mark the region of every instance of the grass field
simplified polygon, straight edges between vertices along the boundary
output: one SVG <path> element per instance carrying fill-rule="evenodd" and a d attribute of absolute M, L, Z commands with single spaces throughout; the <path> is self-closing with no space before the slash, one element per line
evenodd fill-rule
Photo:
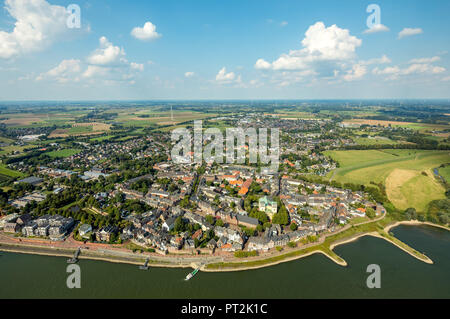
<path fill-rule="evenodd" d="M 355 141 L 357 144 L 362 145 L 391 145 L 398 144 L 398 142 L 392 140 L 387 138 L 381 138 L 377 137 L 375 138 L 356 138 Z"/>
<path fill-rule="evenodd" d="M 16 171 L 10 169 L 5 166 L 0 164 L 0 175 L 4 175 L 4 176 L 16 178 L 14 177 L 23 177 L 24 175 L 23 173 Z"/>
<path fill-rule="evenodd" d="M 173 122 L 171 116 L 171 112 L 153 112 L 149 110 L 144 110 L 130 114 L 120 114 L 116 121 L 124 126 L 129 127 L 145 127 L 157 125 L 176 125 L 180 123 L 202 119 L 212 117 L 218 114 L 213 114 L 197 112 L 183 111 L 173 111 Z"/>
<path fill-rule="evenodd" d="M 380 125 L 385 127 L 389 126 L 396 127 L 402 127 L 420 131 L 420 132 L 424 132 L 428 130 L 444 130 L 450 128 L 450 126 L 448 125 L 431 124 L 425 123 L 403 122 L 393 121 L 373 120 L 361 119 L 354 119 L 346 122 L 347 123 L 352 123 L 372 125 Z"/>
<path fill-rule="evenodd" d="M 48 152 L 45 154 L 53 158 L 64 158 L 72 156 L 79 153 L 82 150 L 78 149 L 65 149 L 61 150 L 49 152 Z"/>
<path fill-rule="evenodd" d="M 450 165 L 443 168 L 440 168 L 439 170 L 439 174 L 445 179 L 447 183 L 450 183 Z"/>
<path fill-rule="evenodd" d="M 386 191 L 389 198 L 396 207 L 402 209 L 413 207 L 420 211 L 424 211 L 429 202 L 436 199 L 441 199 L 445 198 L 445 190 L 443 186 L 437 182 L 433 175 L 432 170 L 444 163 L 450 162 L 450 153 L 446 151 L 400 150 L 360 150 L 356 151 L 329 151 L 325 153 L 340 163 L 340 167 L 334 174 L 333 179 L 343 183 L 349 182 L 351 183 L 368 185 L 372 182 L 379 183 L 383 183 L 386 187 Z"/>

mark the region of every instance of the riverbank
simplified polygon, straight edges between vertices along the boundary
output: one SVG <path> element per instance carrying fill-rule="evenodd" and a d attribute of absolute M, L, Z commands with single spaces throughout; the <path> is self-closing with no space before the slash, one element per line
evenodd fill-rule
<path fill-rule="evenodd" d="M 388 232 L 393 228 L 394 228 L 400 225 L 422 225 L 426 225 L 444 229 L 448 231 L 450 231 L 450 227 L 444 226 L 445 225 L 434 224 L 430 222 L 423 222 L 416 220 L 412 220 L 410 221 L 399 221 L 389 225 L 385 227 L 385 231 Z"/>
<path fill-rule="evenodd" d="M 407 245 L 389 234 L 391 229 L 400 225 L 427 225 L 449 230 L 449 227 L 433 224 L 428 222 L 412 221 L 400 221 L 391 224 L 384 227 L 384 233 L 379 231 L 372 231 L 359 233 L 347 238 L 333 242 L 328 245 L 324 244 L 326 238 L 322 238 L 321 241 L 308 247 L 298 248 L 291 251 L 272 256 L 262 257 L 246 260 L 241 260 L 237 258 L 233 258 L 224 262 L 215 262 L 200 258 L 196 261 L 183 263 L 172 263 L 168 261 L 159 261 L 150 259 L 149 266 L 154 267 L 179 268 L 196 268 L 201 265 L 201 270 L 205 272 L 223 272 L 244 271 L 269 267 L 307 257 L 318 253 L 322 254 L 337 264 L 344 267 L 348 266 L 347 262 L 332 251 L 335 247 L 355 241 L 364 236 L 370 236 L 384 239 L 414 257 L 428 264 L 434 264 L 430 258 Z M 73 257 L 75 250 L 71 249 L 54 248 L 4 243 L 0 243 L 0 251 L 49 256 L 65 257 L 69 258 Z M 83 250 L 78 259 L 85 259 L 135 265 L 142 265 L 149 256 L 145 255 L 139 256 L 117 256 L 110 255 L 96 251 Z"/>
<path fill-rule="evenodd" d="M 34 246 L 14 245 L 0 243 L 0 251 L 23 254 L 57 257 L 63 257 L 72 258 L 76 250 L 58 249 L 54 249 Z M 146 260 L 147 256 L 136 256 L 136 258 L 130 258 L 108 255 L 90 251 L 83 250 L 82 254 L 77 258 L 80 260 L 93 260 L 124 264 L 137 265 L 143 265 Z M 159 263 L 153 260 L 149 261 L 149 266 L 153 267 L 176 268 L 192 268 L 194 265 L 180 264 Z"/>

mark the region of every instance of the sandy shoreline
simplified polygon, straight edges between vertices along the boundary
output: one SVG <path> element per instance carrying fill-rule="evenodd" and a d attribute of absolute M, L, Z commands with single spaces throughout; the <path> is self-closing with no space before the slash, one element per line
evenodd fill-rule
<path fill-rule="evenodd" d="M 318 253 L 322 254 L 337 264 L 344 267 L 348 265 L 345 260 L 337 260 L 320 249 L 319 249 L 300 255 L 291 257 L 265 264 L 246 267 L 232 268 L 225 268 L 207 269 L 205 265 L 200 268 L 205 272 L 226 272 L 243 271 L 257 269 L 274 266 L 279 264 L 296 260 L 310 256 Z M 64 251 L 64 249 L 56 249 L 16 245 L 6 244 L 0 243 L 0 251 L 48 256 L 73 258 L 73 251 Z M 104 261 L 114 263 L 128 264 L 133 265 L 141 265 L 147 256 L 136 256 L 136 260 L 128 259 L 124 257 L 97 255 L 92 251 L 88 252 L 83 252 L 78 259 Z M 368 232 L 355 235 L 347 239 L 330 244 L 330 251 L 338 246 L 353 242 L 364 236 L 370 236 L 383 239 L 389 242 L 414 257 L 429 264 L 434 262 L 425 255 L 426 259 L 420 258 L 399 245 L 375 232 Z M 433 224 L 428 222 L 412 221 L 399 221 L 385 227 L 384 230 L 388 233 L 391 229 L 401 225 L 427 225 L 445 229 L 450 231 L 449 227 Z M 152 262 L 148 265 L 152 267 L 177 268 L 193 268 L 193 264 L 175 264 Z M 243 260 L 229 261 L 232 262 L 246 262 Z M 252 260 L 257 261 L 258 259 Z"/>
<path fill-rule="evenodd" d="M 65 252 L 61 250 L 57 249 L 53 250 L 48 248 L 37 247 L 23 246 L 19 246 L 4 244 L 0 244 L 0 251 L 23 254 L 36 255 L 56 257 L 62 257 L 73 258 L 73 252 Z M 139 256 L 139 260 L 134 260 L 112 256 L 93 255 L 90 251 L 86 256 L 86 251 L 85 254 L 81 254 L 78 259 L 81 260 L 92 260 L 103 261 L 112 263 L 127 264 L 140 266 L 144 263 L 146 256 Z M 149 264 L 150 267 L 169 268 L 192 268 L 192 265 L 181 265 L 167 264 L 154 262 Z"/>
<path fill-rule="evenodd" d="M 347 266 L 347 263 L 345 261 L 341 262 L 336 260 L 321 250 L 316 250 L 302 255 L 291 257 L 281 260 L 261 265 L 245 267 L 233 268 L 224 268 L 210 269 L 206 269 L 204 265 L 201 269 L 201 271 L 208 272 L 232 272 L 252 270 L 264 268 L 273 266 L 278 265 L 282 263 L 288 262 L 304 258 L 318 253 L 322 254 L 337 264 L 341 266 Z M 246 262 L 244 261 L 238 261 L 241 262 Z"/>
<path fill-rule="evenodd" d="M 416 220 L 413 220 L 409 221 L 399 221 L 385 227 L 384 230 L 388 233 L 391 229 L 396 227 L 400 225 L 413 225 L 411 226 L 426 225 L 431 226 L 443 229 L 450 231 L 450 228 L 446 226 L 435 224 L 428 222 L 423 222 Z"/>

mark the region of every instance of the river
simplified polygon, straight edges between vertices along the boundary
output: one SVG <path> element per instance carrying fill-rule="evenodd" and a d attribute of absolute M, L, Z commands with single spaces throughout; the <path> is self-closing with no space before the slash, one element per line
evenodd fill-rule
<path fill-rule="evenodd" d="M 419 251 L 423 252 L 434 261 L 433 265 L 426 264 L 412 257 L 384 240 L 371 237 L 364 237 L 354 242 L 337 247 L 335 251 L 348 262 L 349 267 L 340 267 L 321 254 L 267 268 L 240 272 L 220 273 L 200 273 L 188 283 L 183 280 L 189 269 L 152 268 L 148 271 L 139 270 L 137 266 L 86 260 L 79 261 L 81 269 L 81 289 L 67 289 L 66 284 L 66 258 L 31 255 L 0 252 L 0 298 L 188 298 L 192 299 L 199 298 L 450 298 L 450 233 L 445 230 L 427 226 L 405 226 L 401 225 L 392 230 L 396 236 Z M 369 264 L 378 264 L 381 268 L 381 289 L 366 288 L 366 269 Z"/>

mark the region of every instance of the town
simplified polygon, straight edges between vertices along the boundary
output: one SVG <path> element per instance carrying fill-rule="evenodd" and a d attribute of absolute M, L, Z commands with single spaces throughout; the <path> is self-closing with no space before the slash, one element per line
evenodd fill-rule
<path fill-rule="evenodd" d="M 151 131 L 143 136 L 108 139 L 70 139 L 50 141 L 43 147 L 33 148 L 27 156 L 8 156 L 4 161 L 9 168 L 29 177 L 15 180 L 8 193 L 2 192 L 2 210 L 8 213 L 0 219 L 0 228 L 4 234 L 18 238 L 39 238 L 54 241 L 65 241 L 70 238 L 81 243 L 104 243 L 164 255 L 217 255 L 250 256 L 261 252 L 280 251 L 288 247 L 299 247 L 317 242 L 322 235 L 336 232 L 348 225 L 371 220 L 381 216 L 386 212 L 376 192 L 369 192 L 336 182 L 314 181 L 314 176 L 323 177 L 337 168 L 338 163 L 324 154 L 326 150 L 355 145 L 353 139 L 340 137 L 345 129 L 334 124 L 331 120 L 288 119 L 252 113 L 210 118 L 206 124 L 225 123 L 231 127 L 280 128 L 280 164 L 277 172 L 272 172 L 260 163 L 249 163 L 247 151 L 244 164 L 192 163 L 177 163 L 171 160 L 170 151 L 174 145 L 169 132 Z M 27 133 L 29 137 L 16 136 L 22 148 L 47 139 L 45 134 L 20 130 L 15 133 Z M 248 139 L 243 147 L 248 151 Z"/>

